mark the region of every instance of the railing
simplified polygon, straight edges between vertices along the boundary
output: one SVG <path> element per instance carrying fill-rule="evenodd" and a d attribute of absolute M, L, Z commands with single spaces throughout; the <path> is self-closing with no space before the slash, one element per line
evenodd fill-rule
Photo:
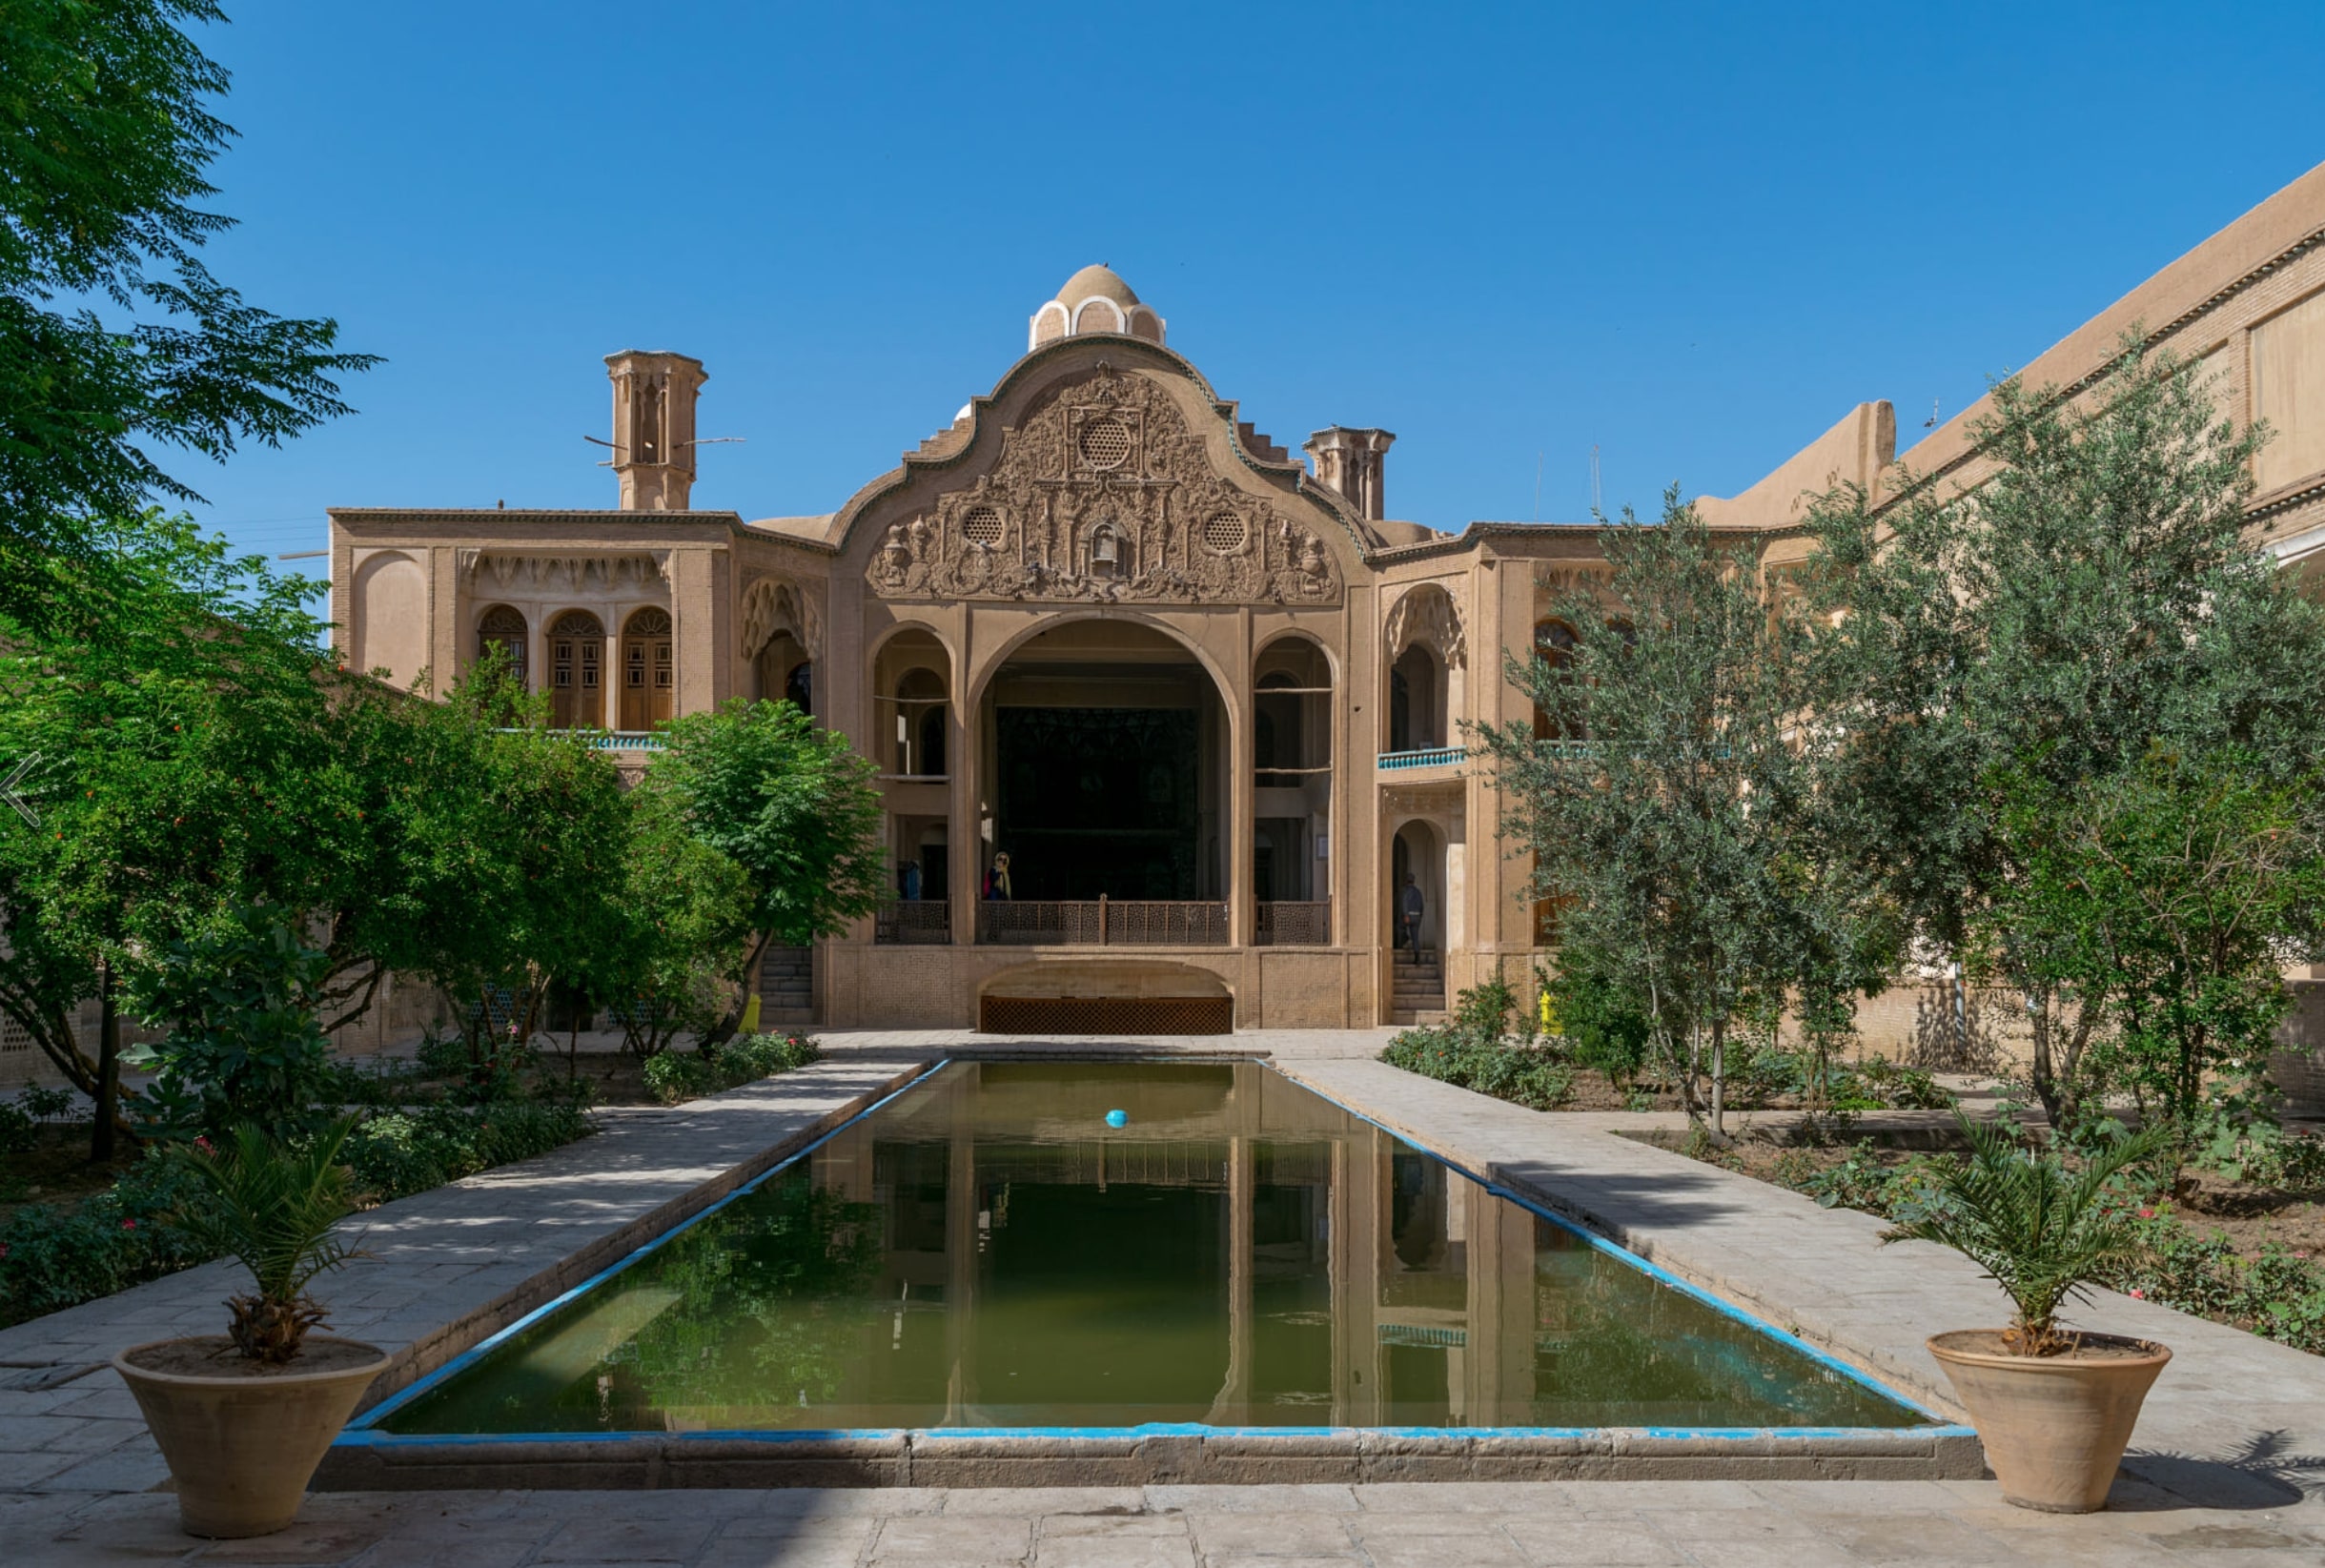
<path fill-rule="evenodd" d="M 1394 771 L 1458 764 L 1465 759 L 1466 749 L 1462 747 L 1441 747 L 1427 749 L 1385 752 L 1378 755 L 1377 766 L 1380 771 Z"/>
<path fill-rule="evenodd" d="M 874 942 L 879 945 L 949 945 L 951 941 L 951 906 L 949 900 L 894 900 L 882 903 L 875 912 Z"/>
<path fill-rule="evenodd" d="M 1268 946 L 1327 947 L 1331 941 L 1331 906 L 1329 901 L 1264 901 L 1257 903 L 1254 945 Z"/>
<path fill-rule="evenodd" d="M 653 732 L 609 732 L 591 729 L 551 730 L 551 733 L 576 735 L 592 749 L 612 750 L 660 751 L 665 748 L 665 741 L 661 734 Z M 514 727 L 500 728 L 500 733 L 520 733 Z"/>
<path fill-rule="evenodd" d="M 1228 942 L 1228 906 L 1223 902 L 1191 901 L 1117 901 L 1103 897 L 1094 901 L 983 901 L 978 904 L 977 940 L 980 945 L 1098 946 L 1159 945 L 1223 946 Z"/>

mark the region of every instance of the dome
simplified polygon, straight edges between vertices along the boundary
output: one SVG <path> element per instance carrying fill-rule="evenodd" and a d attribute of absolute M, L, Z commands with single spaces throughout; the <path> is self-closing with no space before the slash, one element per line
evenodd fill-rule
<path fill-rule="evenodd" d="M 1140 303 L 1138 296 L 1124 280 L 1104 264 L 1094 264 L 1081 269 L 1070 277 L 1054 297 L 1071 312 L 1093 296 L 1108 299 L 1126 310 Z"/>
<path fill-rule="evenodd" d="M 1065 337 L 1090 333 L 1127 335 L 1158 344 L 1165 342 L 1165 323 L 1151 306 L 1145 305 L 1123 279 L 1103 263 L 1085 267 L 1071 275 L 1053 298 L 1042 305 L 1030 320 L 1029 351 Z"/>

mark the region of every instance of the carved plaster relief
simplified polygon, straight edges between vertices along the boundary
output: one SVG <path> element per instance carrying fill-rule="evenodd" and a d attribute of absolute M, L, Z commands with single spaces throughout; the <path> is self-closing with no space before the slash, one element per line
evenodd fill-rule
<path fill-rule="evenodd" d="M 1342 595 L 1338 572 L 1324 540 L 1217 475 L 1168 393 L 1149 379 L 1103 369 L 1091 379 L 1063 389 L 1003 437 L 994 470 L 887 530 L 866 572 L 868 585 L 883 598 L 976 599 L 1146 602 L 1336 603 Z"/>
<path fill-rule="evenodd" d="M 741 654 L 745 661 L 754 658 L 779 631 L 790 631 L 812 660 L 823 658 L 821 615 L 813 600 L 797 584 L 782 577 L 762 577 L 752 581 L 744 591 L 741 619 Z"/>
<path fill-rule="evenodd" d="M 1416 641 L 1424 642 L 1438 652 L 1449 667 L 1466 667 L 1465 638 L 1459 612 L 1450 594 L 1438 583 L 1423 583 L 1408 591 L 1393 605 L 1386 622 L 1388 657 L 1392 662 Z"/>
<path fill-rule="evenodd" d="M 461 576 L 478 592 L 507 594 L 577 594 L 636 592 L 657 582 L 665 590 L 669 587 L 671 551 L 665 550 L 602 556 L 526 554 L 464 548 L 458 557 Z"/>

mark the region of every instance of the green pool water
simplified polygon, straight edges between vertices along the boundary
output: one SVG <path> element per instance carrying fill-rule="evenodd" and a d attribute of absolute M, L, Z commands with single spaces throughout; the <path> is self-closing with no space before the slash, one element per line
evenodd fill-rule
<path fill-rule="evenodd" d="M 1903 1428 L 1930 1419 L 1553 1224 L 1257 1064 L 972 1062 L 949 1064 L 709 1216 L 451 1372 L 377 1422 L 403 1435 L 941 1428 L 1214 1426 Z"/>

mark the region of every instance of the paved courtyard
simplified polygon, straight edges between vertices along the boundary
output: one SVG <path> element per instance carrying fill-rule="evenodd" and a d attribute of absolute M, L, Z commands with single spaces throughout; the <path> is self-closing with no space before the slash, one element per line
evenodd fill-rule
<path fill-rule="evenodd" d="M 1675 1480 L 978 1490 L 317 1493 L 295 1531 L 254 1542 L 204 1544 L 178 1534 L 161 1463 L 106 1359 L 125 1344 L 213 1328 L 233 1275 L 214 1264 L 0 1333 L 0 1563 L 221 1562 L 509 1565 L 532 1563 L 969 1564 L 1712 1564 L 2325 1563 L 2325 1361 L 2142 1303 L 2104 1296 L 2081 1320 L 2167 1340 L 2178 1355 L 2157 1387 L 2110 1513 L 2064 1519 L 2009 1508 L 1990 1481 Z M 1654 1117 L 1533 1113 L 1401 1073 L 1372 1061 L 1384 1030 L 1247 1034 L 1172 1047 L 1269 1052 L 1289 1075 L 1511 1190 L 1569 1213 L 1944 1409 L 1945 1386 L 1920 1346 L 1927 1332 L 1997 1319 L 1999 1295 L 1959 1258 L 1921 1244 L 1881 1247 L 1878 1224 L 1613 1134 Z M 833 1033 L 830 1059 L 804 1071 L 672 1110 L 610 1112 L 601 1136 L 364 1215 L 368 1258 L 333 1282 L 337 1326 L 398 1353 L 384 1388 L 409 1379 L 765 1167 L 772 1150 L 799 1143 L 951 1049 L 992 1049 L 991 1037 L 923 1031 Z M 1061 1053 L 1100 1042 L 1010 1042 Z"/>

